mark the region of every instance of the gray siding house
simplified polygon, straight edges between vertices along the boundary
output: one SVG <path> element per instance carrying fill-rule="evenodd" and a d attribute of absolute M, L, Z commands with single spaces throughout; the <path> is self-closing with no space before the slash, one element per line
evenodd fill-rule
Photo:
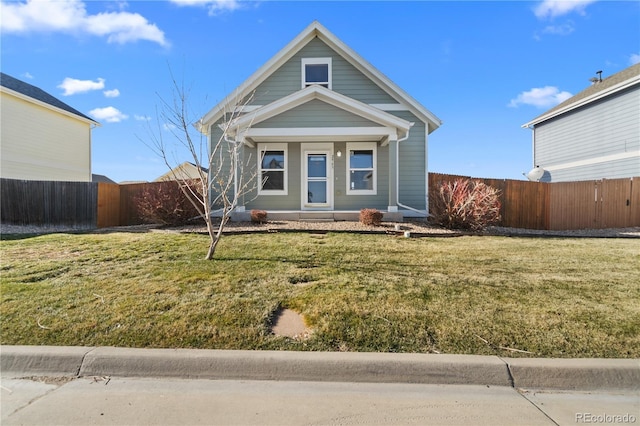
<path fill-rule="evenodd" d="M 256 174 L 256 187 L 243 196 L 235 213 L 258 209 L 266 210 L 271 218 L 357 218 L 355 214 L 363 208 L 375 208 L 384 212 L 387 218 L 399 220 L 406 216 L 426 217 L 428 213 L 428 189 L 427 156 L 428 136 L 442 124 L 439 119 L 316 21 L 315 21 L 199 121 L 199 129 L 209 137 L 210 147 L 223 135 L 220 126 L 228 116 L 227 108 L 235 104 L 234 99 L 249 99 L 242 107 L 242 113 L 228 124 L 227 139 L 243 145 L 242 158 L 251 159 L 252 172 Z"/>
<path fill-rule="evenodd" d="M 522 126 L 533 130 L 533 164 L 542 168 L 544 172 L 541 182 L 555 182 L 623 178 L 640 176 L 640 64 L 636 64 L 604 79 L 594 79 L 591 86 Z"/>

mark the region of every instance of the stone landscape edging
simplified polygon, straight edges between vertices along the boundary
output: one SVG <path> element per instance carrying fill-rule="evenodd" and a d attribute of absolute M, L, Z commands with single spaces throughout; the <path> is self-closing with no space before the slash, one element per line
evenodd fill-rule
<path fill-rule="evenodd" d="M 640 391 L 640 359 L 560 359 L 538 358 L 508 358 L 493 356 L 401 353 L 315 352 L 185 349 L 149 349 L 102 347 L 0 346 L 0 367 L 3 375 L 84 377 L 91 376 L 187 378 L 194 379 L 308 381 L 398 383 L 505 386 L 522 389 L 591 390 Z"/>

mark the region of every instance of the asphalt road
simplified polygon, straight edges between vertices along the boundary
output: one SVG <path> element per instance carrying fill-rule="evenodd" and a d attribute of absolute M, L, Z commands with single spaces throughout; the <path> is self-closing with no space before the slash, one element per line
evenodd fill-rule
<path fill-rule="evenodd" d="M 505 386 L 322 382 L 281 381 L 121 378 L 104 376 L 73 378 L 2 378 L 0 424 L 5 425 L 415 425 L 560 425 L 598 424 L 640 424 L 640 393 L 633 391 L 527 391 Z"/>

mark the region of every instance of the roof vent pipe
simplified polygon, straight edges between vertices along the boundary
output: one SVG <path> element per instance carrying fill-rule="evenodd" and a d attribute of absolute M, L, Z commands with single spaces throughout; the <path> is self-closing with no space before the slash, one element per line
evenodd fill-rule
<path fill-rule="evenodd" d="M 598 82 L 602 82 L 602 72 L 604 71 L 600 70 L 595 73 L 598 74 Z"/>

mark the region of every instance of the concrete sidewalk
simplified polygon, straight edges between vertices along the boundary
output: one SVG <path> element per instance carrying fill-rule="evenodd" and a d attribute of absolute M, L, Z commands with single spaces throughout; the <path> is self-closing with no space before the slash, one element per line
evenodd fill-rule
<path fill-rule="evenodd" d="M 306 425 L 570 425 L 590 423 L 608 424 L 617 423 L 637 424 L 640 419 L 640 398 L 635 394 L 625 392 L 523 391 L 501 386 L 440 385 L 393 383 L 365 383 L 219 380 L 82 377 L 66 382 L 43 382 L 25 379 L 2 379 L 0 421 L 2 425 Z"/>
<path fill-rule="evenodd" d="M 640 391 L 640 359 L 562 359 L 502 358 L 495 356 L 417 354 L 306 352 L 167 349 L 139 349 L 103 347 L 0 346 L 0 367 L 3 376 L 65 376 L 70 377 L 97 376 L 194 379 L 255 380 L 338 382 L 399 383 L 502 386 L 523 389 Z"/>

